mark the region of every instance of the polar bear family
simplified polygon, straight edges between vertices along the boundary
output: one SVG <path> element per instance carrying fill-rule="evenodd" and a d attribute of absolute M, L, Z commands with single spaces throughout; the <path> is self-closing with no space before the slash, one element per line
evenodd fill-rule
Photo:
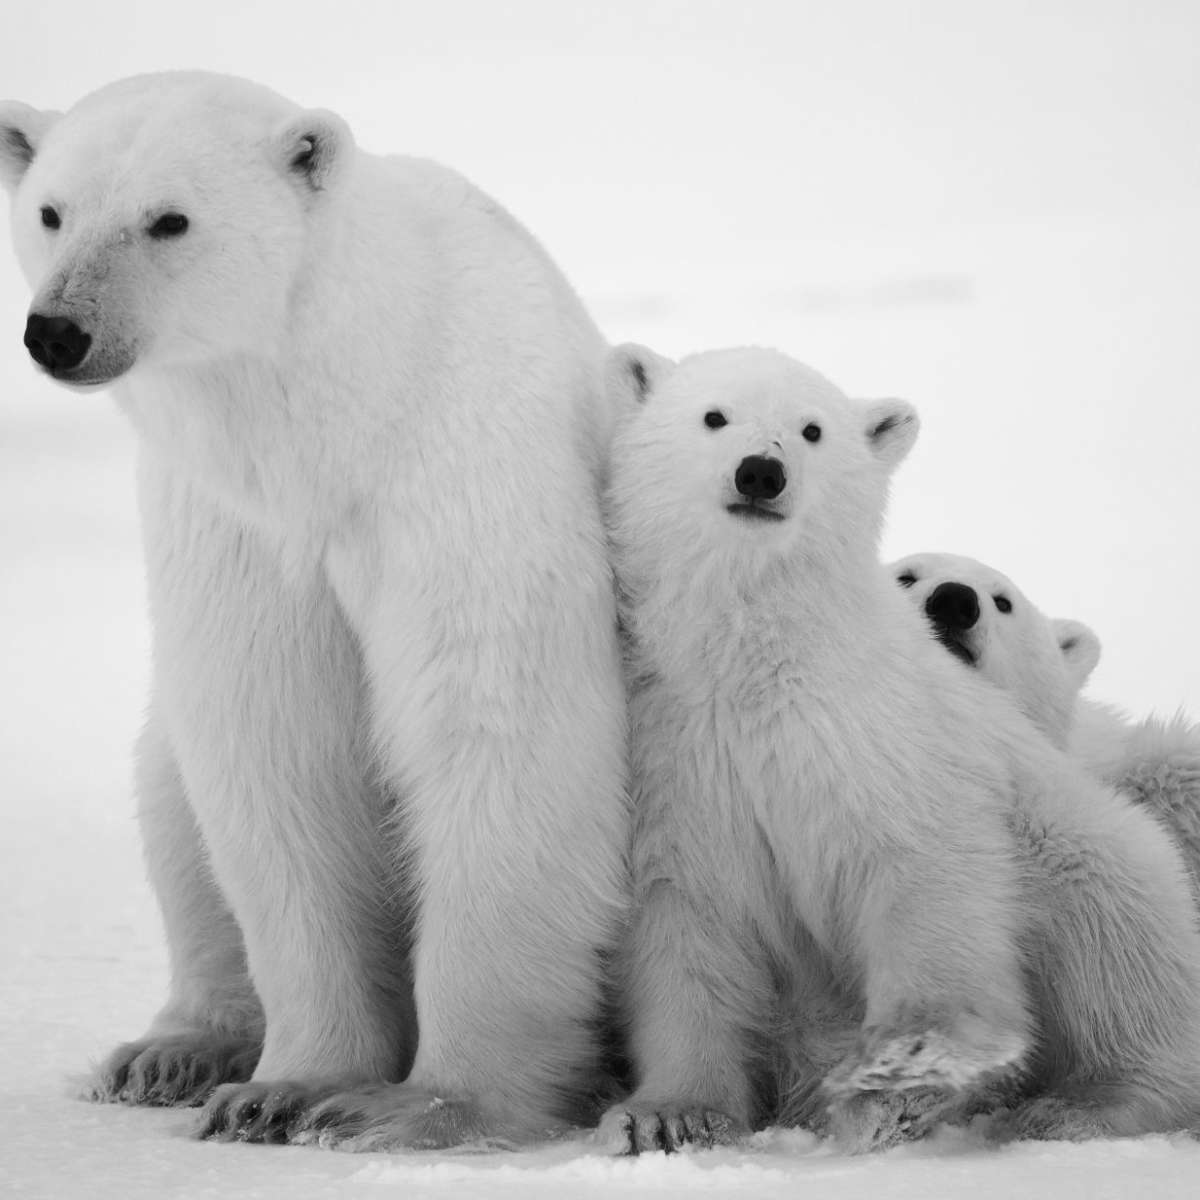
<path fill-rule="evenodd" d="M 728 351 L 671 363 L 635 346 L 610 353 L 574 293 L 529 233 L 464 179 L 430 162 L 364 154 L 342 121 L 229 77 L 179 72 L 115 83 L 60 114 L 0 105 L 0 175 L 11 194 L 15 246 L 33 292 L 24 345 L 43 371 L 68 387 L 110 386 L 140 438 L 139 486 L 154 638 L 153 692 L 137 758 L 138 817 L 171 956 L 171 994 L 144 1038 L 118 1048 L 95 1074 L 95 1099 L 204 1106 L 203 1135 L 374 1148 L 517 1142 L 599 1118 L 607 1144 L 629 1151 L 711 1142 L 784 1115 L 866 1149 L 987 1108 L 1012 1135 L 1076 1137 L 1190 1127 L 1200 1118 L 1200 938 L 1178 844 L 1200 863 L 1200 738 L 1185 724 L 1138 726 L 1076 700 L 1099 646 L 1084 626 L 1051 624 L 986 567 L 925 556 L 888 571 L 877 560 L 889 476 L 916 436 L 916 414 L 902 402 L 854 403 L 818 375 L 771 351 Z M 980 621 L 1003 591 L 1012 628 Z M 630 1091 L 613 1041 L 628 1046 Z"/>

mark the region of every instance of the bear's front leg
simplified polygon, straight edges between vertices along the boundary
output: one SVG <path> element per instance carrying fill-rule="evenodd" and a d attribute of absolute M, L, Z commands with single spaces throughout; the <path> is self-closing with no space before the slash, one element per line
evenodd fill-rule
<path fill-rule="evenodd" d="M 139 820 L 148 875 L 163 916 L 171 967 L 170 997 L 144 1038 L 117 1047 L 94 1073 L 84 1093 L 89 1099 L 151 1105 L 190 1105 L 204 1102 L 218 1084 L 249 1079 L 262 1050 L 263 1011 L 248 974 L 241 932 L 213 878 L 203 843 L 158 711 L 158 701 L 152 700 L 148 719 L 137 746 L 135 783 L 139 804 Z"/>
<path fill-rule="evenodd" d="M 673 882 L 662 879 L 639 893 L 632 926 L 627 934 L 620 978 L 623 1014 L 627 1018 L 636 1088 L 632 1096 L 611 1108 L 601 1122 L 597 1139 L 606 1150 L 619 1154 L 637 1154 L 657 1150 L 673 1152 L 687 1145 L 702 1147 L 728 1143 L 749 1132 L 757 1111 L 748 1068 L 755 1052 L 750 1031 L 763 1027 L 771 987 L 762 963 L 746 947 L 758 947 L 749 925 L 738 938 L 728 908 L 716 895 L 695 897 Z M 656 856 L 655 868 L 669 873 L 669 865 Z M 699 854 L 683 855 L 704 862 L 703 849 Z"/>
<path fill-rule="evenodd" d="M 314 1082 L 399 1078 L 408 1062 L 414 1035 L 402 920 L 386 883 L 380 828 L 386 818 L 380 794 L 369 783 L 363 740 L 362 670 L 356 646 L 329 587 L 320 575 L 285 578 L 274 546 L 195 489 L 149 462 L 143 465 L 142 485 L 158 708 L 207 851 L 213 875 L 242 933 L 249 972 L 266 1017 L 263 1044 L 254 1079 Z"/>
<path fill-rule="evenodd" d="M 481 503 L 475 516 L 495 523 L 466 535 L 443 515 L 436 530 L 414 530 L 410 512 L 376 541 L 385 558 L 341 564 L 334 574 L 361 640 L 372 689 L 374 728 L 383 768 L 401 801 L 391 849 L 394 861 L 406 865 L 416 906 L 413 968 L 420 1039 L 409 1081 L 382 1091 L 351 1088 L 321 1101 L 293 1126 L 294 1139 L 346 1144 L 357 1150 L 523 1140 L 572 1122 L 593 1119 L 602 1073 L 603 975 L 626 903 L 624 853 L 628 838 L 624 701 L 610 580 L 599 553 L 601 540 L 561 528 L 554 538 L 531 529 L 531 518 Z M 570 525 L 586 520 L 558 502 L 532 514 Z M 412 539 L 427 535 L 437 553 L 424 552 Z M 378 570 L 376 587 L 353 587 Z"/>

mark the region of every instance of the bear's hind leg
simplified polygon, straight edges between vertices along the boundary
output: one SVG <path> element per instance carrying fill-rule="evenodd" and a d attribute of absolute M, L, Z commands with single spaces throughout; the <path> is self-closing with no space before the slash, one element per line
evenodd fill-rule
<path fill-rule="evenodd" d="M 144 1038 L 116 1047 L 93 1074 L 83 1094 L 91 1100 L 153 1105 L 195 1105 L 203 1102 L 218 1084 L 250 1078 L 262 1049 L 263 1013 L 248 973 L 241 933 L 210 872 L 203 843 L 172 752 L 152 701 L 150 714 L 137 746 L 135 775 L 146 869 L 163 915 L 171 967 L 170 998 Z"/>

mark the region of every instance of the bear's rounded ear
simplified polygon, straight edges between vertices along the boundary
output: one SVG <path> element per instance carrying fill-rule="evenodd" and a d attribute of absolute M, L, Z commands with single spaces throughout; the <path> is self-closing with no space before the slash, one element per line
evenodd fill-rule
<path fill-rule="evenodd" d="M 1071 677 L 1077 687 L 1082 687 L 1098 663 L 1101 655 L 1101 644 L 1098 637 L 1091 628 L 1079 621 L 1068 619 L 1052 619 L 1051 627 Z"/>
<path fill-rule="evenodd" d="M 910 451 L 916 439 L 920 425 L 918 414 L 913 406 L 906 401 L 894 399 L 869 402 L 866 411 L 866 434 L 869 446 L 877 457 L 891 469 L 898 465 Z"/>
<path fill-rule="evenodd" d="M 634 407 L 643 404 L 674 368 L 674 362 L 639 344 L 626 343 L 609 350 L 606 368 L 606 386 L 610 401 L 621 408 Z"/>
<path fill-rule="evenodd" d="M 322 192 L 331 189 L 345 174 L 353 157 L 355 142 L 349 127 L 342 118 L 327 110 L 307 110 L 289 119 L 274 134 L 274 149 L 281 167 L 300 185 L 310 192 Z"/>
<path fill-rule="evenodd" d="M 34 159 L 45 135 L 61 116 L 57 111 L 37 110 L 19 102 L 0 102 L 0 181 L 10 191 L 15 190 Z"/>

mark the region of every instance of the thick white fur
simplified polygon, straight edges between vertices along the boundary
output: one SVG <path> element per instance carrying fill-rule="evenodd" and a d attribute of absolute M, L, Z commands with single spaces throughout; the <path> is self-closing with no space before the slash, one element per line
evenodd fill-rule
<path fill-rule="evenodd" d="M 602 958 L 624 909 L 625 721 L 611 584 L 595 490 L 609 422 L 603 407 L 603 342 L 570 288 L 537 244 L 509 215 L 456 174 L 429 162 L 360 152 L 343 122 L 238 79 L 182 72 L 121 81 L 86 98 L 59 121 L 16 104 L 0 107 L 0 160 L 12 191 L 14 237 L 39 313 L 71 317 L 93 336 L 92 350 L 66 383 L 110 383 L 141 438 L 140 484 L 154 634 L 154 690 L 138 775 L 147 857 L 166 920 L 174 966 L 171 999 L 145 1041 L 117 1053 L 95 1084 L 102 1097 L 195 1101 L 205 1088 L 146 1090 L 155 1076 L 241 1079 L 264 1039 L 253 1083 L 219 1091 L 202 1120 L 206 1134 L 247 1137 L 303 1136 L 318 1100 L 326 1138 L 374 1146 L 527 1135 L 573 1115 L 596 1081 Z M 188 216 L 186 234 L 155 240 L 145 230 L 165 210 Z M 59 211 L 60 229 L 42 227 L 43 205 Z"/>
<path fill-rule="evenodd" d="M 1178 841 L 1200 900 L 1200 729 L 1181 713 L 1170 719 L 1156 717 L 1134 720 L 1118 710 L 1079 694 L 1100 658 L 1101 643 L 1093 631 L 1078 621 L 1046 617 L 1004 574 L 971 558 L 926 552 L 899 560 L 890 566 L 919 612 L 928 597 L 941 583 L 954 582 L 974 588 L 980 597 L 980 620 L 963 637 L 980 677 L 1004 689 L 1053 742 L 1066 748 L 1097 777 L 1161 818 Z M 995 596 L 1006 596 L 1013 605 L 1011 612 L 1001 613 L 994 604 Z"/>
<path fill-rule="evenodd" d="M 885 1101 L 862 1145 L 887 1142 L 888 1097 L 923 1088 L 945 1095 L 1023 1065 L 1036 1100 L 1013 1115 L 1016 1131 L 1067 1136 L 1173 1127 L 1190 1121 L 1200 1098 L 1200 947 L 1177 854 L 1154 822 L 1090 781 L 995 689 L 982 688 L 940 649 L 876 557 L 889 473 L 915 435 L 915 415 L 902 403 L 855 404 L 818 375 L 771 351 L 745 350 L 698 355 L 673 368 L 632 348 L 619 350 L 608 374 L 645 398 L 614 440 L 609 519 L 628 641 L 633 757 L 635 923 L 625 949 L 625 986 L 637 1087 L 631 1099 L 608 1113 L 601 1130 L 612 1145 L 632 1150 L 706 1140 L 765 1118 L 778 1100 L 760 1086 L 790 1029 L 799 1041 L 791 1110 L 819 1123 L 820 1091 L 851 1111 L 864 1096 Z M 784 461 L 789 482 L 779 501 L 784 521 L 752 521 L 727 513 L 739 460 L 765 452 Z M 703 423 L 706 412 L 719 409 L 729 422 L 715 431 Z M 823 430 L 817 443 L 801 437 L 810 422 Z"/>

